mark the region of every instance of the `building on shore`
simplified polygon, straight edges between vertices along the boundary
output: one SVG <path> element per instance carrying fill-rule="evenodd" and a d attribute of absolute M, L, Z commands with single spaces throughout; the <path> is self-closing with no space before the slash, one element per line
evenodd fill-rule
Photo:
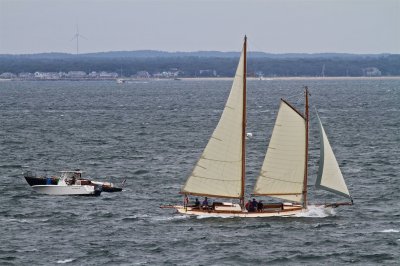
<path fill-rule="evenodd" d="M 18 77 L 13 73 L 9 72 L 5 72 L 1 74 L 0 75 L 0 79 L 12 79 Z"/>
<path fill-rule="evenodd" d="M 370 67 L 362 69 L 363 71 L 363 75 L 366 76 L 370 76 L 368 77 L 375 76 L 381 76 L 381 72 L 378 68 L 374 67 Z"/>

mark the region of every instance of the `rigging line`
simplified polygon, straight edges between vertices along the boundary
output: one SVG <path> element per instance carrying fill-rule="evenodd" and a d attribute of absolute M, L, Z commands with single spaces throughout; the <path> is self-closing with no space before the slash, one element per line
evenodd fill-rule
<path fill-rule="evenodd" d="M 265 53 L 262 48 L 258 45 L 259 44 L 255 42 L 254 39 L 251 39 L 251 42 L 248 42 L 248 51 L 251 52 L 263 52 Z M 254 47 L 255 49 L 252 48 Z"/>
<path fill-rule="evenodd" d="M 297 92 L 293 94 L 285 97 L 285 99 L 294 99 L 292 98 L 297 97 L 296 100 L 297 101 L 303 97 L 303 92 L 299 93 L 297 93 Z"/>
<path fill-rule="evenodd" d="M 300 104 L 303 103 L 304 99 L 304 92 L 302 91 L 299 93 L 295 93 L 291 95 L 286 97 L 285 99 L 291 99 L 291 101 L 292 103 L 298 105 L 296 104 Z M 311 96 L 311 93 L 308 94 Z M 302 90 L 304 87 L 303 85 Z M 309 106 L 311 105 L 310 103 Z"/>
<path fill-rule="evenodd" d="M 315 112 L 319 117 L 320 113 L 316 105 L 312 104 L 308 105 L 311 107 L 309 108 L 313 108 Z M 311 116 L 310 118 L 310 122 L 313 121 L 315 121 L 317 118 L 317 116 L 313 115 L 315 116 Z"/>

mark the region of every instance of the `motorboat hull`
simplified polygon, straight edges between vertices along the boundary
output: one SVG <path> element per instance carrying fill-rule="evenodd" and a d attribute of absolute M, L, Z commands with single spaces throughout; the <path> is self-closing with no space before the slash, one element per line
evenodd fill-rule
<path fill-rule="evenodd" d="M 64 196 L 62 195 L 88 196 L 99 196 L 101 193 L 101 189 L 97 189 L 95 186 L 85 185 L 70 185 L 66 186 L 52 185 L 35 185 L 31 187 L 35 191 L 41 194 L 52 195 L 57 195 Z"/>
<path fill-rule="evenodd" d="M 46 185 L 48 181 L 47 178 L 42 177 L 24 176 L 25 179 L 30 186 L 39 185 Z M 54 178 L 50 178 L 51 185 L 57 185 L 57 180 Z"/>

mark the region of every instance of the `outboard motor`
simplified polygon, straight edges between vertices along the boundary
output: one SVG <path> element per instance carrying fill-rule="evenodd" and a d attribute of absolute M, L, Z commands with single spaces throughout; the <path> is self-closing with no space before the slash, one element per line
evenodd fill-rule
<path fill-rule="evenodd" d="M 94 187 L 95 195 L 98 196 L 101 194 L 102 190 L 102 185 L 95 184 Z"/>

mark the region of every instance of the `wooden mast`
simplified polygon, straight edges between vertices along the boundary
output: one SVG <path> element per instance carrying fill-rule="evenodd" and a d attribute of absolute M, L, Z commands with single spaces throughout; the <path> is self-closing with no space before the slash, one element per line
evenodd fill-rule
<path fill-rule="evenodd" d="M 246 169 L 245 168 L 246 146 L 246 141 L 245 143 L 246 137 L 246 82 L 247 60 L 246 56 L 247 52 L 247 37 L 245 34 L 244 41 L 243 49 L 244 53 L 243 64 L 244 64 L 243 71 L 243 104 L 242 125 L 242 160 L 241 191 L 240 204 L 243 208 L 244 207 L 245 187 L 245 173 Z"/>
<path fill-rule="evenodd" d="M 308 88 L 309 87 L 305 86 L 305 110 L 306 130 L 306 136 L 305 155 L 305 167 L 303 185 L 303 208 L 307 209 L 307 188 L 308 170 L 308 151 L 309 133 L 308 135 L 309 129 L 309 111 L 308 92 Z"/>

